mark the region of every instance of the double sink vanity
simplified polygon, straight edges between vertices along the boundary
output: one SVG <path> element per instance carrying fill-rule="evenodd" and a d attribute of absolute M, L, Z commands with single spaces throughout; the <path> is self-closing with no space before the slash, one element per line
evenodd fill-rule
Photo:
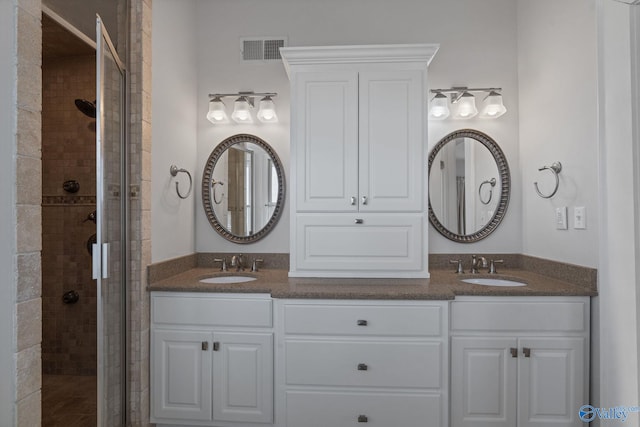
<path fill-rule="evenodd" d="M 288 186 L 279 157 L 264 139 L 242 133 L 224 140 L 211 154 L 203 172 L 202 200 L 209 223 L 222 237 L 242 245 L 264 238 L 279 220 L 288 190 L 290 214 L 290 254 L 284 258 L 278 254 L 253 254 L 253 261 L 236 254 L 198 254 L 149 266 L 149 289 L 151 293 L 151 421 L 159 426 L 394 427 L 580 427 L 578 409 L 589 401 L 590 296 L 596 295 L 595 270 L 514 254 L 492 255 L 486 264 L 467 254 L 428 255 L 427 223 L 450 240 L 469 244 L 485 238 L 499 226 L 507 210 L 511 187 L 508 161 L 496 141 L 481 132 L 465 128 L 445 136 L 427 156 L 427 66 L 439 47 L 434 45 L 281 48 L 291 87 L 291 168 Z"/>

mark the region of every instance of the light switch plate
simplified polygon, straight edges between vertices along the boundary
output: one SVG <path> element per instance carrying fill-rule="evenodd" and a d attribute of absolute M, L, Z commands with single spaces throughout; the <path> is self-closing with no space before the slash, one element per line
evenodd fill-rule
<path fill-rule="evenodd" d="M 556 229 L 561 230 L 567 230 L 568 228 L 567 213 L 567 207 L 565 206 L 563 207 L 557 207 L 556 210 Z"/>
<path fill-rule="evenodd" d="M 586 229 L 586 208 L 584 207 L 574 207 L 574 229 Z"/>

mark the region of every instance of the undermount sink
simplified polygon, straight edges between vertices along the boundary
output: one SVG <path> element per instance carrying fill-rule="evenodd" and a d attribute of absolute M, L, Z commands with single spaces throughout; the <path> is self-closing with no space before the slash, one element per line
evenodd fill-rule
<path fill-rule="evenodd" d="M 470 278 L 468 279 L 463 279 L 460 281 L 467 283 L 486 286 L 516 287 L 522 286 L 526 286 L 526 283 L 521 282 L 512 280 L 505 279 L 489 278 Z"/>
<path fill-rule="evenodd" d="M 205 278 L 199 281 L 203 283 L 224 284 L 243 283 L 257 280 L 257 277 L 234 275 L 222 275 L 220 276 L 216 276 Z"/>

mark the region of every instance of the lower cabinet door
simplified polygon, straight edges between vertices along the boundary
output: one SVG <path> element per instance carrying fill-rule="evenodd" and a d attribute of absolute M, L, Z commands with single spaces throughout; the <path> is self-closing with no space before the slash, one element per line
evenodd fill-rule
<path fill-rule="evenodd" d="M 273 423 L 273 395 L 273 333 L 262 333 L 214 332 L 213 368 L 214 372 L 213 392 L 214 396 L 213 421 L 258 423 Z"/>
<path fill-rule="evenodd" d="M 517 362 L 517 338 L 487 337 L 452 337 L 451 342 L 451 427 L 516 427 Z M 513 358 L 512 349 L 516 352 Z"/>
<path fill-rule="evenodd" d="M 588 386 L 584 380 L 586 374 L 585 345 L 585 339 L 577 337 L 573 338 L 520 338 L 519 343 L 520 350 L 518 384 L 518 427 L 542 427 L 546 426 L 563 427 L 575 427 L 584 425 L 579 418 L 578 411 L 581 406 L 588 403 L 585 391 Z"/>
<path fill-rule="evenodd" d="M 151 408 L 152 421 L 182 420 L 203 421 L 211 420 L 212 412 L 212 367 L 211 351 L 212 333 L 204 331 L 189 331 L 155 330 L 152 335 L 151 397 L 152 395 Z"/>
<path fill-rule="evenodd" d="M 442 417 L 441 411 L 442 403 L 442 396 L 438 393 L 429 394 L 389 393 L 370 393 L 319 391 L 287 391 L 286 396 L 286 427 L 356 427 L 360 426 L 383 427 L 441 427 Z"/>

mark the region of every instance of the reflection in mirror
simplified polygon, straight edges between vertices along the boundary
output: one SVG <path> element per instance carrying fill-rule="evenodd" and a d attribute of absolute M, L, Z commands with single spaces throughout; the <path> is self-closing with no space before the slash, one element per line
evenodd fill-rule
<path fill-rule="evenodd" d="M 429 215 L 432 225 L 442 234 L 449 239 L 460 242 L 474 242 L 488 236 L 502 220 L 509 200 L 510 178 L 508 166 L 503 153 L 495 141 L 481 132 L 467 129 L 454 132 L 442 139 L 434 148 L 429 157 Z"/>
<path fill-rule="evenodd" d="M 216 231 L 228 240 L 238 243 L 249 243 L 258 240 L 266 235 L 278 220 L 282 210 L 285 189 L 283 168 L 277 155 L 265 141 L 252 135 L 240 134 L 226 139 L 215 148 L 206 163 L 202 181 L 203 204 L 208 219 Z"/>

